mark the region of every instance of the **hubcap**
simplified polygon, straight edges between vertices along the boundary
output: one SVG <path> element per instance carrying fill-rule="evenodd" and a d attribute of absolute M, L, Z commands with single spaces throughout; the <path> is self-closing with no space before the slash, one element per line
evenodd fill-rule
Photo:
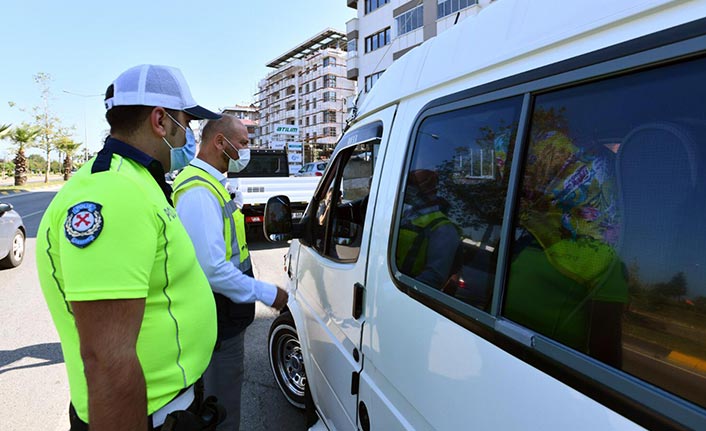
<path fill-rule="evenodd" d="M 299 396 L 303 396 L 306 383 L 306 376 L 303 364 L 303 358 L 301 348 L 299 342 L 294 336 L 287 335 L 280 338 L 278 349 L 279 357 L 278 366 L 278 370 L 289 390 Z"/>
<path fill-rule="evenodd" d="M 23 237 L 21 234 L 17 234 L 13 239 L 12 250 L 13 255 L 16 261 L 18 261 L 22 258 L 24 251 L 24 244 Z"/>

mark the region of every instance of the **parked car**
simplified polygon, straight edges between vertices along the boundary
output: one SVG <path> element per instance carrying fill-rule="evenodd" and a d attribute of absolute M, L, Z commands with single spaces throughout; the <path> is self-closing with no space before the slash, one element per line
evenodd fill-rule
<path fill-rule="evenodd" d="M 320 161 L 314 162 L 304 164 L 300 170 L 294 176 L 322 176 L 325 170 L 327 165 L 327 161 Z"/>
<path fill-rule="evenodd" d="M 289 305 L 272 324 L 269 339 L 270 362 L 275 379 L 289 402 L 320 418 L 319 430 L 364 430 L 706 430 L 706 109 L 706 0 L 503 0 L 473 4 L 474 13 L 450 28 L 409 51 L 389 66 L 370 90 L 342 136 L 300 222 L 293 223 L 287 198 L 280 196 L 269 199 L 265 213 L 265 238 L 292 241 L 285 260 Z"/>
<path fill-rule="evenodd" d="M 5 268 L 11 268 L 16 267 L 22 263 L 25 252 L 25 244 L 26 230 L 21 217 L 13 208 L 12 204 L 6 203 L 0 203 L 0 267 Z"/>

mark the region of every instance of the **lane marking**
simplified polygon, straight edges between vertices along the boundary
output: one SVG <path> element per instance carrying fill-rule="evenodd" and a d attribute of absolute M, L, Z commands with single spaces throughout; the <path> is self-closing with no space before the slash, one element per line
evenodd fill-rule
<path fill-rule="evenodd" d="M 25 215 L 21 215 L 22 218 L 26 218 L 42 213 L 46 211 L 46 210 L 47 209 L 43 210 L 36 211 L 32 213 Z"/>

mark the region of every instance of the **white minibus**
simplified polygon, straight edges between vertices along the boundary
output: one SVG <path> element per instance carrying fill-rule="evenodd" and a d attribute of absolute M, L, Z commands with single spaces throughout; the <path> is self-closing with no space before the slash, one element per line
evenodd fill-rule
<path fill-rule="evenodd" d="M 276 380 L 290 403 L 306 409 L 316 430 L 629 430 L 706 429 L 706 0 L 499 0 L 395 60 L 372 87 L 339 142 L 301 222 L 293 224 L 286 196 L 272 198 L 266 207 L 265 234 L 272 241 L 292 240 L 284 262 L 291 302 L 273 324 L 269 336 L 270 359 Z"/>

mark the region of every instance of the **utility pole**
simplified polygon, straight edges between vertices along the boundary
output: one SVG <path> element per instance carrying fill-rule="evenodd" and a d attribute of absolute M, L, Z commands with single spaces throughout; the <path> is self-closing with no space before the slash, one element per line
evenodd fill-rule
<path fill-rule="evenodd" d="M 103 94 L 84 94 L 66 90 L 64 88 L 63 92 L 70 95 L 77 96 L 83 98 L 83 110 L 84 140 L 83 144 L 86 149 L 88 145 L 87 134 L 87 127 L 86 104 L 86 99 L 96 97 L 103 97 Z"/>

